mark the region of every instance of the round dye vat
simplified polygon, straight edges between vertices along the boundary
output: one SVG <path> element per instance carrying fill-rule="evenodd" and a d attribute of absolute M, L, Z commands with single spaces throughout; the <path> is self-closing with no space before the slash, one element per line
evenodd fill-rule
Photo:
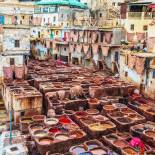
<path fill-rule="evenodd" d="M 85 152 L 86 151 L 83 146 L 75 146 L 70 148 L 70 153 L 75 154 L 73 155 L 78 155 Z"/>
<path fill-rule="evenodd" d="M 91 140 L 84 143 L 84 144 L 88 150 L 89 150 L 100 147 L 102 144 L 99 144 L 101 143 L 95 140 Z"/>
<path fill-rule="evenodd" d="M 129 138 L 130 136 L 131 135 L 127 132 L 118 132 L 117 135 L 122 138 L 125 139 Z"/>
<path fill-rule="evenodd" d="M 136 128 L 134 130 L 141 133 L 145 130 L 144 129 Z"/>
<path fill-rule="evenodd" d="M 65 124 L 62 126 L 66 129 L 71 130 L 76 130 L 80 128 L 75 124 L 71 123 L 73 124 Z"/>
<path fill-rule="evenodd" d="M 123 151 L 128 155 L 138 155 L 138 152 L 133 149 L 129 147 L 125 148 L 123 148 Z"/>
<path fill-rule="evenodd" d="M 89 125 L 89 128 L 94 131 L 103 131 L 105 129 L 101 124 L 97 123 Z"/>
<path fill-rule="evenodd" d="M 73 138 L 82 138 L 83 136 L 83 132 L 81 131 L 79 131 L 75 130 L 77 131 L 73 131 L 70 133 L 70 137 Z"/>
<path fill-rule="evenodd" d="M 145 111 L 149 109 L 149 106 L 144 104 L 141 104 L 139 107 L 139 108 L 144 110 Z"/>
<path fill-rule="evenodd" d="M 63 116 L 59 118 L 59 122 L 62 124 L 70 124 L 71 122 L 71 120 L 64 116 Z"/>
<path fill-rule="evenodd" d="M 116 108 L 126 108 L 126 105 L 120 103 L 117 103 L 113 104 Z"/>
<path fill-rule="evenodd" d="M 106 151 L 104 149 L 100 148 L 94 148 L 96 149 L 92 149 L 90 152 L 94 155 L 102 155 L 106 154 Z"/>
<path fill-rule="evenodd" d="M 98 147 L 99 146 L 95 144 L 91 144 L 89 145 L 88 146 L 89 151 L 90 150 Z"/>
<path fill-rule="evenodd" d="M 96 109 L 89 109 L 85 111 L 90 115 L 95 115 L 99 114 L 99 111 Z"/>
<path fill-rule="evenodd" d="M 120 110 L 122 111 L 121 112 L 125 113 L 126 114 L 132 114 L 136 112 L 128 108 L 124 108 Z"/>
<path fill-rule="evenodd" d="M 117 120 L 121 123 L 127 124 L 132 122 L 133 121 L 129 118 L 127 118 L 123 117 L 125 118 L 117 118 Z"/>
<path fill-rule="evenodd" d="M 147 111 L 151 113 L 155 113 L 155 108 L 151 108 L 147 110 Z"/>
<path fill-rule="evenodd" d="M 32 132 L 34 132 L 38 130 L 43 130 L 43 126 L 39 125 L 32 125 L 30 128 Z"/>
<path fill-rule="evenodd" d="M 105 129 L 110 128 L 114 127 L 113 126 L 112 124 L 108 123 L 101 123 L 101 124 Z"/>
<path fill-rule="evenodd" d="M 36 137 L 38 137 L 38 138 L 47 136 L 47 132 L 43 130 L 36 130 L 38 131 L 34 131 L 33 135 Z"/>
<path fill-rule="evenodd" d="M 66 134 L 56 134 L 55 137 L 56 140 L 65 141 L 69 139 L 69 136 Z"/>
<path fill-rule="evenodd" d="M 97 108 L 95 107 L 100 104 L 99 100 L 95 98 L 91 99 L 89 99 L 88 102 L 91 109 Z"/>
<path fill-rule="evenodd" d="M 79 118 L 84 118 L 88 116 L 86 112 L 78 111 L 80 112 L 76 112 L 76 116 Z"/>
<path fill-rule="evenodd" d="M 5 114 L 6 112 L 6 110 L 0 110 L 0 114 Z"/>
<path fill-rule="evenodd" d="M 94 123 L 96 122 L 89 118 L 81 118 L 80 120 L 85 124 L 89 125 Z"/>
<path fill-rule="evenodd" d="M 96 124 L 92 124 L 89 126 L 91 130 L 98 131 L 102 131 L 108 128 L 112 128 L 113 126 L 112 125 L 108 123 L 104 123 L 100 124 L 101 123 L 94 123 Z"/>
<path fill-rule="evenodd" d="M 48 138 L 44 138 L 40 140 L 39 139 L 39 143 L 42 145 L 50 145 L 53 141 L 53 140 Z"/>
<path fill-rule="evenodd" d="M 85 153 L 81 153 L 78 155 L 94 155 L 92 153 L 88 152 L 83 152 Z"/>
<path fill-rule="evenodd" d="M 107 138 L 107 139 L 111 141 L 114 141 L 118 139 L 116 136 L 112 135 L 109 135 L 105 137 Z"/>
<path fill-rule="evenodd" d="M 121 140 L 116 140 L 112 143 L 117 147 L 123 148 L 127 146 L 127 143 L 125 141 Z"/>
<path fill-rule="evenodd" d="M 136 114 L 129 114 L 129 116 L 127 116 L 133 120 L 138 120 L 143 118 L 139 115 L 137 114 Z"/>
<path fill-rule="evenodd" d="M 101 115 L 96 115 L 92 117 L 95 119 L 95 120 L 100 122 L 108 120 L 109 119 Z"/>
<path fill-rule="evenodd" d="M 53 134 L 60 132 L 60 130 L 58 128 L 54 127 L 52 128 L 51 129 L 50 127 L 49 132 Z"/>
<path fill-rule="evenodd" d="M 64 155 L 60 153 L 58 153 L 52 154 L 48 153 L 45 155 Z"/>
<path fill-rule="evenodd" d="M 33 122 L 34 121 L 30 118 L 21 118 L 21 123 L 29 124 Z"/>
<path fill-rule="evenodd" d="M 148 155 L 154 155 L 155 153 L 155 151 L 149 151 L 145 154 Z"/>
<path fill-rule="evenodd" d="M 112 111 L 116 109 L 113 105 L 105 105 L 103 108 L 107 111 Z"/>
<path fill-rule="evenodd" d="M 115 117 L 123 117 L 125 115 L 121 112 L 112 112 L 110 115 L 110 116 Z"/>
<path fill-rule="evenodd" d="M 51 125 L 55 125 L 59 122 L 58 119 L 54 118 L 48 118 L 45 120 L 45 124 L 53 126 Z"/>
<path fill-rule="evenodd" d="M 36 122 L 44 122 L 45 116 L 43 115 L 34 115 L 33 117 L 32 115 L 32 120 Z"/>
<path fill-rule="evenodd" d="M 147 137 L 155 138 L 155 131 L 145 131 L 145 135 L 149 136 Z"/>

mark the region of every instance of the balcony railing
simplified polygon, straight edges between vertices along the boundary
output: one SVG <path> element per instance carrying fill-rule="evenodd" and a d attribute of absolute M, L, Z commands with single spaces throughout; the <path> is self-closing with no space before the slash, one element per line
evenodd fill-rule
<path fill-rule="evenodd" d="M 138 19 L 142 18 L 142 12 L 128 12 L 128 18 L 138 18 Z"/>
<path fill-rule="evenodd" d="M 144 12 L 144 19 L 151 19 L 155 17 L 155 12 Z"/>
<path fill-rule="evenodd" d="M 155 12 L 128 12 L 128 18 L 139 19 L 151 19 L 155 18 Z"/>

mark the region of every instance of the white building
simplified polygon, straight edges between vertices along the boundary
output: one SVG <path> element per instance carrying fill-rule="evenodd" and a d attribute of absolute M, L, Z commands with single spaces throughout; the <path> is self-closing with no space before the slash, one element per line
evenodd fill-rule
<path fill-rule="evenodd" d="M 28 3 L 19 2 L 16 0 L 11 1 L 9 0 L 5 0 L 7 1 L 0 2 L 0 50 L 0 61 L 3 63 L 0 63 L 0 79 L 3 79 L 3 74 L 4 76 L 3 68 L 5 67 L 18 66 L 23 66 L 25 61 L 25 55 L 29 55 L 30 53 L 30 25 L 32 25 L 32 16 L 34 11 L 34 7 L 32 3 L 26 2 Z"/>

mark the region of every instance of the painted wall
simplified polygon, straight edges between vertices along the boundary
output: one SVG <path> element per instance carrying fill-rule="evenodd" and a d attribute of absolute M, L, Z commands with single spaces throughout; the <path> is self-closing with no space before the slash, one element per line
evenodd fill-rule
<path fill-rule="evenodd" d="M 3 76 L 3 67 L 9 67 L 10 65 L 10 58 L 14 58 L 15 62 L 16 67 L 17 66 L 20 66 L 24 64 L 24 62 L 23 55 L 16 55 L 4 56 L 0 55 L 0 63 L 1 61 L 0 66 L 0 78 L 4 77 Z"/>
<path fill-rule="evenodd" d="M 128 67 L 125 63 L 125 56 L 124 55 L 120 55 L 120 74 L 121 78 L 126 80 L 134 82 L 135 84 L 139 86 L 142 80 L 142 78 L 143 78 L 145 77 L 141 77 L 138 73 L 137 75 L 136 71 L 129 68 Z M 129 73 L 128 74 L 127 78 L 126 76 L 125 78 L 125 72 Z"/>
<path fill-rule="evenodd" d="M 49 24 L 53 26 L 58 26 L 59 25 L 58 14 L 59 13 L 50 13 L 52 14 L 47 13 L 49 14 L 45 13 L 43 14 L 34 14 L 33 16 L 34 18 L 39 17 L 37 18 L 42 18 L 41 22 L 41 26 L 45 26 L 45 25 Z"/>
<path fill-rule="evenodd" d="M 6 28 L 4 29 L 3 40 L 3 51 L 6 52 L 12 52 L 12 51 L 16 53 L 20 52 L 24 53 L 27 52 L 27 54 L 30 50 L 30 30 L 28 29 L 10 29 Z M 15 47 L 15 40 L 19 40 L 20 44 L 20 47 Z"/>
<path fill-rule="evenodd" d="M 5 2 L 0 2 L 0 13 L 7 14 L 5 13 L 9 14 L 13 14 L 18 13 L 16 14 L 20 13 L 29 14 L 33 14 L 34 12 L 34 7 L 31 3 L 31 6 L 30 4 L 18 3 L 19 2 L 15 3 L 14 4 L 14 0 L 13 1 L 11 0 L 11 1 L 4 3 Z"/>
<path fill-rule="evenodd" d="M 69 48 L 66 44 L 66 46 L 64 45 L 60 45 L 59 48 L 59 55 L 65 56 L 69 56 Z"/>
<path fill-rule="evenodd" d="M 143 30 L 143 26 L 150 24 L 150 22 L 153 20 L 148 19 L 150 20 L 146 19 L 145 20 L 139 19 L 125 19 L 124 22 L 124 26 L 127 31 L 127 32 L 131 33 L 140 32 L 147 32 Z M 130 28 L 133 23 L 134 25 L 134 30 L 133 32 Z"/>

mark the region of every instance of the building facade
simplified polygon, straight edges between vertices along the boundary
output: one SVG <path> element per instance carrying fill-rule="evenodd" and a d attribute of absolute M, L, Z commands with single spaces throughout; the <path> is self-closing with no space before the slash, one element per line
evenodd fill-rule
<path fill-rule="evenodd" d="M 0 64 L 0 76 L 2 80 L 3 78 L 5 73 L 6 66 L 8 71 L 13 73 L 14 67 L 24 66 L 26 55 L 30 55 L 30 26 L 32 26 L 33 17 L 34 7 L 32 3 L 24 3 L 16 1 L 12 1 L 6 0 L 7 1 L 0 2 L 0 30 L 0 58 L 3 63 Z M 13 70 L 10 69 L 12 68 Z"/>

